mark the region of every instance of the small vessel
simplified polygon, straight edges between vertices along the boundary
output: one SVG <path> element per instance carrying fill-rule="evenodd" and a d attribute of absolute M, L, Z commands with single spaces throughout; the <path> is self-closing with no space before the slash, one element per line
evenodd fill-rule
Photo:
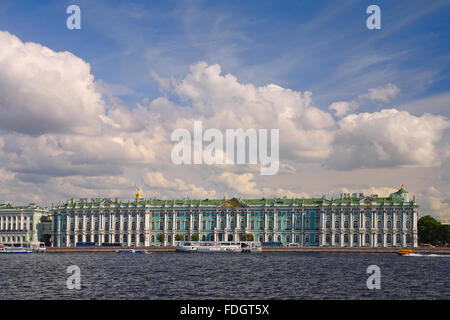
<path fill-rule="evenodd" d="M 177 245 L 176 250 L 178 252 L 190 252 L 211 253 L 234 252 L 244 253 L 259 252 L 263 251 L 259 242 L 225 242 L 203 241 L 197 241 L 195 242 L 186 242 Z"/>
<path fill-rule="evenodd" d="M 410 249 L 401 249 L 396 253 L 401 256 L 410 255 L 412 254 L 412 250 Z"/>
<path fill-rule="evenodd" d="M 116 250 L 116 253 L 133 253 L 137 252 L 133 249 L 120 249 Z"/>
<path fill-rule="evenodd" d="M 115 253 L 127 253 L 144 254 L 148 254 L 151 253 L 146 250 L 142 250 L 128 249 L 119 249 L 115 251 L 117 252 Z"/>
<path fill-rule="evenodd" d="M 34 252 L 30 249 L 28 249 L 20 247 L 8 247 L 1 245 L 0 246 L 0 254 L 16 254 L 31 253 Z"/>

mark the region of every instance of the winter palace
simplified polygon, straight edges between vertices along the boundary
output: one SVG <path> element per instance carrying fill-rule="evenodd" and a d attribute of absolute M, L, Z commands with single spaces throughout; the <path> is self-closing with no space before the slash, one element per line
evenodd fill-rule
<path fill-rule="evenodd" d="M 117 199 L 89 199 L 69 200 L 52 207 L 54 234 L 52 238 L 54 246 L 73 246 L 81 242 L 93 242 L 97 245 L 112 243 L 133 246 L 174 245 L 177 240 L 191 240 L 194 235 L 203 241 L 240 241 L 245 234 L 253 234 L 255 241 L 273 241 L 285 244 L 295 243 L 300 246 L 372 247 L 417 246 L 417 228 L 418 206 L 402 185 L 399 190 L 388 197 L 379 197 L 374 194 L 367 196 L 361 194 L 343 194 L 337 199 L 316 198 L 294 199 L 287 198 L 246 200 L 237 198 L 217 200 L 172 200 L 144 199 L 139 189 L 134 200 L 124 202 Z"/>

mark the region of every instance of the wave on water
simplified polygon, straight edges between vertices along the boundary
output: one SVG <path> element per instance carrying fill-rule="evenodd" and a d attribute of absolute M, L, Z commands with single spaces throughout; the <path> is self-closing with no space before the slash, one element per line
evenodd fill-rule
<path fill-rule="evenodd" d="M 450 257 L 450 255 L 440 254 L 424 254 L 412 253 L 408 255 L 404 255 L 407 256 L 414 256 L 418 257 L 416 256 L 431 257 Z"/>

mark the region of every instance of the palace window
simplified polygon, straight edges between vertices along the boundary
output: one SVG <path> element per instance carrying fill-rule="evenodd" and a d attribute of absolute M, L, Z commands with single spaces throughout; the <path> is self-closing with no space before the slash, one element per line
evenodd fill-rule
<path fill-rule="evenodd" d="M 396 236 L 396 242 L 399 243 L 401 242 L 401 236 L 402 235 L 398 234 Z"/>

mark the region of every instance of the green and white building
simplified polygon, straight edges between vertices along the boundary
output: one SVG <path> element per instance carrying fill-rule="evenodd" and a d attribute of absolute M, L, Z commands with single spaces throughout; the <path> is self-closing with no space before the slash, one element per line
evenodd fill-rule
<path fill-rule="evenodd" d="M 15 206 L 9 203 L 4 204 L 0 204 L 0 243 L 5 244 L 17 244 L 30 243 L 34 244 L 38 243 L 41 237 L 40 233 L 41 225 L 41 218 L 49 216 L 49 211 L 45 208 L 40 207 L 35 204 L 30 204 L 26 206 Z"/>
<path fill-rule="evenodd" d="M 240 241 L 244 234 L 251 233 L 256 241 L 275 241 L 283 244 L 296 243 L 300 246 L 369 247 L 417 247 L 417 227 L 418 205 L 402 187 L 388 197 L 368 196 L 361 194 L 343 194 L 337 199 L 316 198 L 302 199 L 282 198 L 270 199 L 188 200 L 173 200 L 143 199 L 139 191 L 133 201 L 123 201 L 108 199 L 72 199 L 57 205 L 52 209 L 54 227 L 53 246 L 74 246 L 80 242 L 94 242 L 98 245 L 105 243 L 119 243 L 132 246 L 175 245 L 176 237 L 190 240 L 195 233 L 203 241 Z M 158 239 L 159 234 L 164 234 L 164 242 L 160 243 Z"/>

